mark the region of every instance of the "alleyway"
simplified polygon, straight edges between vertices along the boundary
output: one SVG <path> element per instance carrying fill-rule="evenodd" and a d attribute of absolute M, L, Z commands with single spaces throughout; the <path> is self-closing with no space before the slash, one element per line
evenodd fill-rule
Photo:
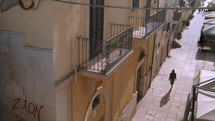
<path fill-rule="evenodd" d="M 215 58 L 215 53 L 210 52 L 206 52 L 202 53 L 197 46 L 197 42 L 199 38 L 200 31 L 203 24 L 204 16 L 195 12 L 194 17 L 190 22 L 190 26 L 185 29 L 182 34 L 182 38 L 179 43 L 183 44 L 181 48 L 173 49 L 171 50 L 170 55 L 163 64 L 158 74 L 153 81 L 151 86 L 147 93 L 138 105 L 136 114 L 131 121 L 182 121 L 184 114 L 186 106 L 187 98 L 192 89 L 193 79 L 195 75 L 196 71 L 200 69 L 215 70 L 215 64 L 214 66 Z M 171 91 L 170 88 L 171 86 L 168 79 L 169 74 L 173 68 L 175 70 L 177 75 L 177 79 Z"/>

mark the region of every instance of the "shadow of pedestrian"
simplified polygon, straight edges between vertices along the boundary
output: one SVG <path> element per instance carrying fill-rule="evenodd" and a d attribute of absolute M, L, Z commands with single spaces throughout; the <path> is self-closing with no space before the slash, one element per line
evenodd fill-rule
<path fill-rule="evenodd" d="M 170 87 L 170 89 L 162 98 L 160 102 L 160 107 L 161 107 L 167 104 L 167 103 L 170 99 L 170 95 L 172 87 L 171 89 Z"/>

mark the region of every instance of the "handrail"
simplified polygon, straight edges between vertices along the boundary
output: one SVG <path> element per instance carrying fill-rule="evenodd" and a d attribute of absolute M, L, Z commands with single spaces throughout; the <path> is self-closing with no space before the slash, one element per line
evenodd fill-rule
<path fill-rule="evenodd" d="M 195 104 L 197 94 L 196 96 L 196 94 L 197 92 L 195 91 L 199 91 L 196 89 L 200 89 L 199 86 L 199 85 L 209 82 L 213 80 L 215 81 L 215 78 L 211 78 L 211 79 L 205 81 L 194 85 L 193 86 L 192 88 L 193 90 L 192 94 L 193 92 L 192 97 L 192 105 L 191 114 L 192 112 L 191 117 L 191 121 L 195 121 L 194 120 L 195 116 L 194 118 Z"/>
<path fill-rule="evenodd" d="M 130 27 L 122 31 L 116 35 L 113 36 L 107 40 L 104 40 L 107 42 L 113 39 L 114 38 L 118 37 L 119 36 L 123 33 L 127 31 L 132 28 L 134 27 L 132 26 L 130 26 Z"/>
<path fill-rule="evenodd" d="M 193 85 L 193 86 L 198 88 L 199 86 L 199 85 L 212 81 L 210 80 L 214 80 L 215 82 L 215 78 L 213 78 L 208 80 L 207 80 L 203 82 Z"/>
<path fill-rule="evenodd" d="M 140 16 L 136 15 L 138 16 L 133 15 L 129 16 L 129 21 L 130 25 L 134 26 L 135 36 L 136 37 L 145 37 L 147 36 L 154 31 L 159 27 L 165 22 L 165 12 L 167 11 L 163 10 L 162 10 L 147 18 L 143 17 L 144 16 Z"/>
<path fill-rule="evenodd" d="M 160 11 L 152 16 L 151 16 L 145 20 L 146 32 L 146 37 L 148 35 L 156 29 L 161 25 L 162 25 L 163 22 L 164 24 L 165 18 L 165 12 L 167 11 L 163 10 L 161 11 Z M 148 28 L 151 26 L 148 24 L 152 23 L 152 27 L 151 25 L 152 28 Z"/>

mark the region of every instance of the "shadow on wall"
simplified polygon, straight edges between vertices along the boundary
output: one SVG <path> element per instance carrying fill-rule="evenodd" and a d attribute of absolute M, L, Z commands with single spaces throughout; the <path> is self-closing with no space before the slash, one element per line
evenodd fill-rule
<path fill-rule="evenodd" d="M 18 3 L 18 0 L 2 0 L 2 2 L 0 2 L 0 6 L 1 12 L 4 12 L 17 5 L 18 5 L 19 1 Z"/>

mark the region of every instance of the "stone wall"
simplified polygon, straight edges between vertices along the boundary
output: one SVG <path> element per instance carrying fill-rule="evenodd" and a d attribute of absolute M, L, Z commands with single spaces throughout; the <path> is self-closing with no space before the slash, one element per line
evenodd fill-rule
<path fill-rule="evenodd" d="M 53 54 L 52 50 L 47 50 L 29 47 L 25 47 L 23 43 L 23 34 L 3 31 L 0 31 L 0 117 L 2 121 L 55 121 L 56 106 L 56 98 L 54 85 L 53 70 Z"/>

